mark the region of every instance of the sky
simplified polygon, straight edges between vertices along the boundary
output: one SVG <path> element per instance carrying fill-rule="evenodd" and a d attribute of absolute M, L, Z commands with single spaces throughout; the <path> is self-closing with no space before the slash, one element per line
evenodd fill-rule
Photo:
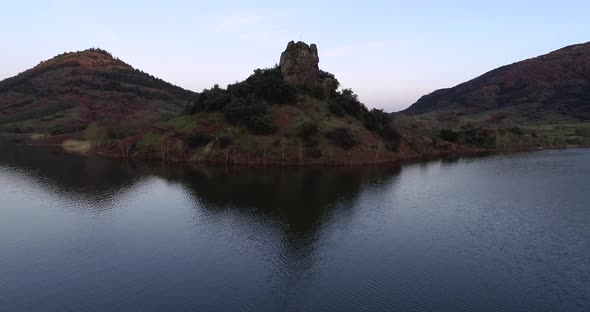
<path fill-rule="evenodd" d="M 590 41 L 590 1 L 492 1 L 320 1 L 179 1 L 175 0 L 159 1 L 15 1 L 1 0 L 0 18 L 0 79 L 8 78 L 60 53 L 98 47 L 106 50 L 135 67 L 184 88 L 198 92 L 217 83 L 223 86 L 247 78 L 255 68 L 270 67 L 279 62 L 280 54 L 291 40 L 317 44 L 322 69 L 335 74 L 344 88 L 351 88 L 368 107 L 396 111 L 406 108 L 420 97 L 437 89 L 451 87 L 500 66 L 543 54 L 568 45 Z"/>

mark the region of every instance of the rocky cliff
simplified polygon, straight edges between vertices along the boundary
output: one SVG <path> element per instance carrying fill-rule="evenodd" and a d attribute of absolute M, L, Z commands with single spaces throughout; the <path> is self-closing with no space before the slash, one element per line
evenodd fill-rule
<path fill-rule="evenodd" d="M 280 63 L 280 67 L 282 75 L 286 82 L 295 87 L 305 87 L 311 89 L 317 86 L 320 79 L 319 59 L 317 47 L 315 44 L 308 45 L 303 42 L 296 42 L 293 41 L 289 42 L 285 51 L 281 54 Z"/>

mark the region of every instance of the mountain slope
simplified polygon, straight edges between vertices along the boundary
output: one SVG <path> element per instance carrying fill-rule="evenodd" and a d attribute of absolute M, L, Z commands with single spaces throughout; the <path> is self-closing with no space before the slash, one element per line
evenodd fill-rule
<path fill-rule="evenodd" d="M 4 131 L 23 132 L 38 132 L 50 134 L 71 133 L 85 129 L 90 124 L 96 122 L 113 125 L 123 123 L 145 123 L 177 114 L 186 104 L 192 93 L 137 70 L 120 60 L 112 57 L 108 52 L 98 49 L 91 49 L 80 52 L 65 53 L 43 62 L 33 68 L 13 77 L 0 82 L 0 126 Z"/>
<path fill-rule="evenodd" d="M 477 78 L 452 88 L 439 90 L 424 96 L 402 113 L 411 115 L 428 114 L 443 114 L 474 115 L 480 117 L 480 121 L 492 124 L 506 118 L 517 124 L 524 123 L 552 121 L 561 119 L 574 120 L 590 120 L 590 42 L 566 47 L 548 54 L 495 69 Z"/>

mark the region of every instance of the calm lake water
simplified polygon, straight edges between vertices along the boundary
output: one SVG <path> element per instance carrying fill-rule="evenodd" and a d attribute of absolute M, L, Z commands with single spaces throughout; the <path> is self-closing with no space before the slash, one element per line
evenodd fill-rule
<path fill-rule="evenodd" d="M 160 164 L 130 163 L 97 158 L 82 158 L 43 150 L 0 146 L 0 311 L 536 311 L 590 311 L 590 149 L 573 149 L 431 162 L 395 167 L 316 169 L 237 169 L 167 166 Z"/>

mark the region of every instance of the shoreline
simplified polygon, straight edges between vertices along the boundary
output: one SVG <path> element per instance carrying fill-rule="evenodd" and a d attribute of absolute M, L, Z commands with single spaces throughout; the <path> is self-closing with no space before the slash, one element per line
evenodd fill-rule
<path fill-rule="evenodd" d="M 317 160 L 307 161 L 289 161 L 263 160 L 245 161 L 198 159 L 170 159 L 166 160 L 158 157 L 124 157 L 99 150 L 95 150 L 86 147 L 79 150 L 69 148 L 67 144 L 53 144 L 45 143 L 33 144 L 30 142 L 6 140 L 11 144 L 28 146 L 36 148 L 42 148 L 50 150 L 58 150 L 64 153 L 77 155 L 81 157 L 95 156 L 112 159 L 187 165 L 206 165 L 218 167 L 250 167 L 254 168 L 275 167 L 325 167 L 329 168 L 346 167 L 363 167 L 393 165 L 400 165 L 414 163 L 426 162 L 439 159 L 448 159 L 475 156 L 503 155 L 548 150 L 555 150 L 577 148 L 590 148 L 590 145 L 545 146 L 525 148 L 493 149 L 486 149 L 463 145 L 455 145 L 452 151 L 431 150 L 430 152 L 419 152 L 415 150 L 410 154 L 396 153 L 402 157 L 366 161 L 348 161 L 350 162 Z M 0 138 L 27 138 L 26 134 L 13 135 L 0 133 Z"/>

